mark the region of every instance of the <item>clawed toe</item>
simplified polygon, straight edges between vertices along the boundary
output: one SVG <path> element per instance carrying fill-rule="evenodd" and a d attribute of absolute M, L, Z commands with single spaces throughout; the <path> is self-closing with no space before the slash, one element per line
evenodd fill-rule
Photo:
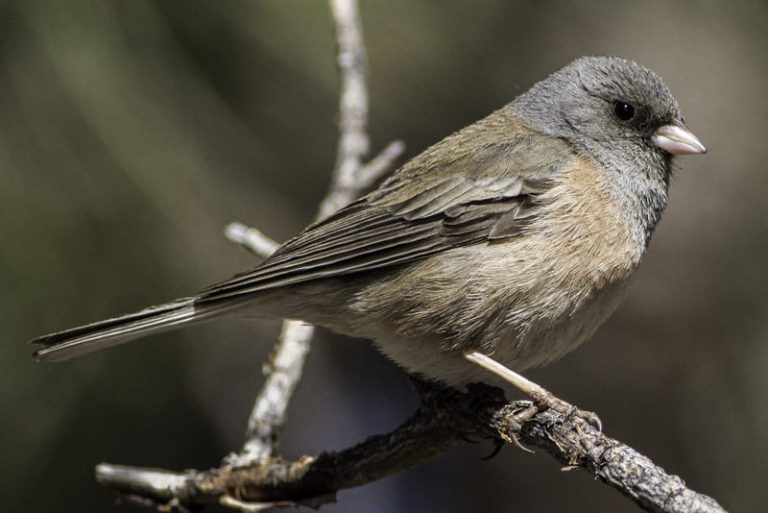
<path fill-rule="evenodd" d="M 494 447 L 491 453 L 481 459 L 481 461 L 486 461 L 491 459 L 498 455 L 505 444 L 502 440 L 498 439 L 494 439 L 492 443 L 493 443 Z"/>
<path fill-rule="evenodd" d="M 588 424 L 594 428 L 599 432 L 602 432 L 602 421 L 596 413 L 589 411 L 579 409 L 575 407 L 572 407 L 571 411 L 565 412 L 567 417 L 572 418 L 578 418 L 584 421 Z"/>

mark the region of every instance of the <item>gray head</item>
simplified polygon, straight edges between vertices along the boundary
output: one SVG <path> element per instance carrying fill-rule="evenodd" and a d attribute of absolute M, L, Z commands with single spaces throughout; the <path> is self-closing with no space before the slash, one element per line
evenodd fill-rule
<path fill-rule="evenodd" d="M 577 151 L 597 160 L 605 174 L 604 178 L 609 191 L 620 201 L 632 223 L 632 228 L 637 238 L 646 245 L 666 203 L 672 155 L 704 153 L 705 147 L 685 126 L 678 104 L 663 80 L 653 72 L 630 60 L 611 57 L 586 57 L 577 60 L 534 86 L 508 106 L 511 112 L 542 131 L 570 141 Z"/>

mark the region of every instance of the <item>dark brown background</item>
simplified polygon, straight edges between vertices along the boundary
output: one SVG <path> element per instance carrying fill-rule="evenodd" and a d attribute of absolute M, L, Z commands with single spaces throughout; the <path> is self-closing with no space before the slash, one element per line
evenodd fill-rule
<path fill-rule="evenodd" d="M 0 241 L 0 502 L 4 511 L 113 511 L 108 494 L 92 481 L 92 466 L 101 461 L 183 468 L 216 466 L 221 455 L 237 447 L 260 376 L 260 364 L 275 336 L 277 325 L 222 324 L 159 337 L 63 365 L 33 365 L 25 339 L 187 294 L 252 264 L 252 258 L 223 239 L 222 227 L 235 218 L 255 225 L 281 240 L 305 226 L 325 188 L 334 156 L 337 83 L 331 22 L 324 1 L 91 0 L 0 1 Z M 625 306 L 587 346 L 557 364 L 528 374 L 565 398 L 601 414 L 607 433 L 627 442 L 733 511 L 760 511 L 768 499 L 768 405 L 768 239 L 767 46 L 768 6 L 761 1 L 592 2 L 589 7 L 566 1 L 425 2 L 372 0 L 362 2 L 370 65 L 374 150 L 396 137 L 405 140 L 410 155 L 498 107 L 553 70 L 584 54 L 611 54 L 633 58 L 661 73 L 678 96 L 689 124 L 711 150 L 705 157 L 682 159 L 667 212 Z M 549 457 L 508 449 L 492 461 L 480 461 L 491 445 L 476 445 L 453 451 L 428 465 L 340 495 L 340 502 L 324 512 L 637 511 L 633 505 L 581 472 L 562 473 Z M 411 412 L 415 401 L 403 374 L 364 343 L 321 333 L 293 407 L 284 445 L 288 456 L 341 447 L 390 428 Z"/>

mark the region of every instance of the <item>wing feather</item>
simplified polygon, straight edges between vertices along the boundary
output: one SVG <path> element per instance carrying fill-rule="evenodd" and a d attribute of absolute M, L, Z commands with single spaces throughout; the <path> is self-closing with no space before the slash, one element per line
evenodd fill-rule
<path fill-rule="evenodd" d="M 571 155 L 568 151 L 552 152 L 553 156 L 539 165 L 534 173 L 519 169 L 504 169 L 498 161 L 493 163 L 493 173 L 483 173 L 482 166 L 489 165 L 487 155 L 491 151 L 485 148 L 480 162 L 470 152 L 462 158 L 454 158 L 447 164 L 428 163 L 430 150 L 413 161 L 399 172 L 404 179 L 387 181 L 375 192 L 349 205 L 325 220 L 311 226 L 298 236 L 284 244 L 277 252 L 260 266 L 207 289 L 196 299 L 198 303 L 215 302 L 265 290 L 323 278 L 340 276 L 413 262 L 453 248 L 517 236 L 536 216 L 542 205 L 540 196 L 553 185 L 558 171 Z M 530 152 L 530 134 L 526 134 L 525 145 L 506 140 L 506 146 L 497 153 L 513 157 L 509 162 L 518 162 L 522 159 L 515 151 Z"/>

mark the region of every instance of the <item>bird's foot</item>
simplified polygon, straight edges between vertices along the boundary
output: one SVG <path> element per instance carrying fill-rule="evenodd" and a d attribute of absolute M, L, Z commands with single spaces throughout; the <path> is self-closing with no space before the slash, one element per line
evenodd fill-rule
<path fill-rule="evenodd" d="M 602 431 L 602 424 L 598 416 L 592 412 L 581 410 L 567 402 L 560 399 L 544 388 L 503 365 L 490 357 L 477 351 L 470 351 L 464 355 L 467 360 L 483 368 L 508 382 L 531 397 L 535 406 L 541 409 L 550 409 L 570 418 L 580 418 L 599 431 Z"/>
<path fill-rule="evenodd" d="M 570 410 L 566 412 L 559 412 L 565 414 L 569 418 L 578 418 L 582 420 L 591 426 L 599 432 L 602 432 L 602 422 L 598 415 L 595 412 L 578 409 L 578 408 L 570 404 Z"/>

